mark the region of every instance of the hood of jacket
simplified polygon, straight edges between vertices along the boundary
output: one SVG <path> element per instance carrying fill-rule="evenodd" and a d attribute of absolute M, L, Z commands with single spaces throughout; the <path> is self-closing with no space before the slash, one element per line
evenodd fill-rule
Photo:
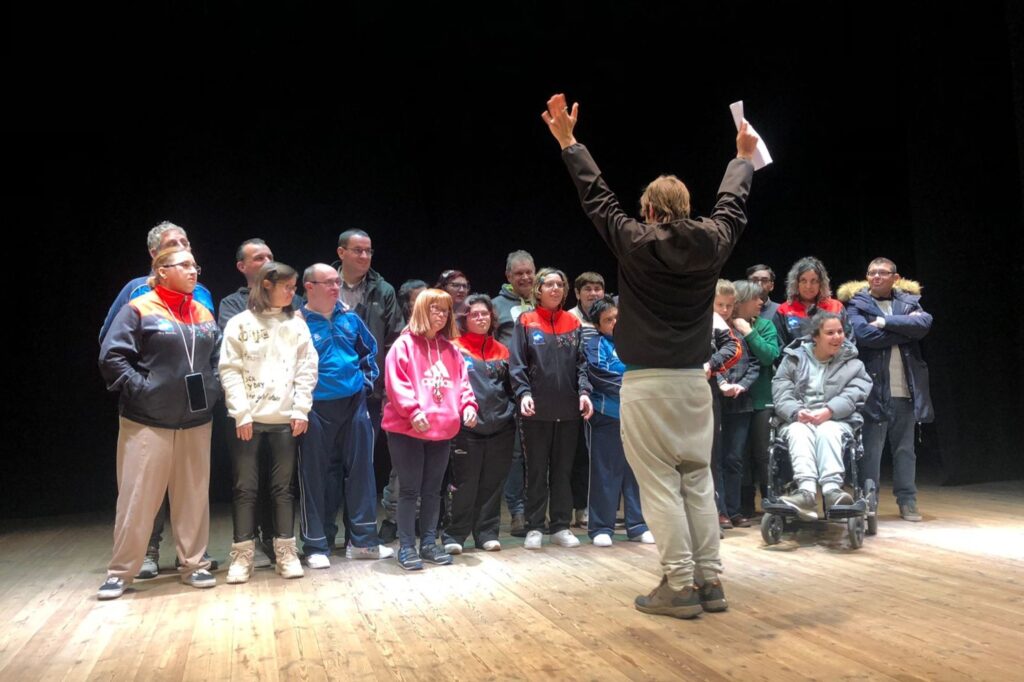
<path fill-rule="evenodd" d="M 811 336 L 806 335 L 796 339 L 785 348 L 783 350 L 783 356 L 790 355 L 799 359 L 800 355 L 806 353 L 813 353 L 813 340 Z M 858 357 L 859 353 L 855 345 L 849 339 L 845 339 L 838 353 L 830 360 L 844 362 Z"/>
<path fill-rule="evenodd" d="M 840 286 L 837 293 L 837 297 L 842 303 L 847 303 L 859 292 L 868 290 L 868 284 L 867 280 L 853 280 L 845 283 Z M 899 282 L 894 286 L 893 290 L 894 294 L 901 292 L 916 296 L 920 296 L 924 287 L 918 282 L 914 280 L 901 278 Z"/>

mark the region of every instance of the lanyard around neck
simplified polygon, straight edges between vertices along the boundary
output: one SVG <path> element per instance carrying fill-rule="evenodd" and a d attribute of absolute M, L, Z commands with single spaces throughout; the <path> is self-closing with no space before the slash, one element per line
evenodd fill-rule
<path fill-rule="evenodd" d="M 157 294 L 158 299 L 168 312 L 178 328 L 182 340 L 189 366 L 190 373 L 194 373 L 195 343 L 195 326 L 193 322 L 191 304 L 189 307 L 188 316 L 188 322 L 191 330 L 192 344 L 191 350 L 189 349 L 184 330 L 168 304 Z"/>

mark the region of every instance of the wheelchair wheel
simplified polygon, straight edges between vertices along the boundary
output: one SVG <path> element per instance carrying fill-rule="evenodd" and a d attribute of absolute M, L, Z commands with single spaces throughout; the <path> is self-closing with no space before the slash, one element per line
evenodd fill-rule
<path fill-rule="evenodd" d="M 866 533 L 869 537 L 877 534 L 878 522 L 877 518 L 878 496 L 878 492 L 874 481 L 869 479 L 865 483 L 865 496 L 867 500 L 869 509 L 866 524 Z"/>
<path fill-rule="evenodd" d="M 865 519 L 862 515 L 856 517 L 852 517 L 847 520 L 850 544 L 851 548 L 856 549 L 860 548 L 863 544 L 865 532 Z"/>
<path fill-rule="evenodd" d="M 767 545 L 774 545 L 780 542 L 784 528 L 784 520 L 782 516 L 774 514 L 767 513 L 763 515 L 760 526 L 762 537 L 764 541 Z"/>

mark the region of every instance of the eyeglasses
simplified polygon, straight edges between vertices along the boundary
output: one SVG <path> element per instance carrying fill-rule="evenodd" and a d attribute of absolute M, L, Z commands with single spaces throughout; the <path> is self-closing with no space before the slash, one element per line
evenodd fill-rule
<path fill-rule="evenodd" d="M 309 283 L 316 285 L 324 285 L 328 287 L 333 287 L 337 286 L 340 287 L 341 283 L 341 279 L 329 279 L 331 280 L 319 281 L 310 281 Z"/>
<path fill-rule="evenodd" d="M 486 319 L 491 317 L 491 313 L 488 311 L 473 311 L 466 314 L 467 318 L 474 319 Z"/>
<path fill-rule="evenodd" d="M 174 263 L 166 264 L 160 267 L 179 267 L 185 270 L 195 270 L 197 275 L 201 274 L 201 267 L 193 262 L 181 262 L 179 263 Z"/>
<path fill-rule="evenodd" d="M 887 277 L 896 273 L 894 271 L 882 270 L 872 270 L 867 272 L 867 277 Z"/>
<path fill-rule="evenodd" d="M 565 289 L 565 284 L 561 282 L 546 282 L 541 284 L 541 288 L 556 289 Z"/>
<path fill-rule="evenodd" d="M 431 305 L 429 308 L 429 313 L 432 315 L 447 317 L 449 312 L 446 308 L 442 308 L 437 306 Z"/>
<path fill-rule="evenodd" d="M 448 284 L 447 286 L 454 289 L 459 290 L 469 290 L 471 286 L 467 283 L 453 283 Z"/>
<path fill-rule="evenodd" d="M 766 283 L 774 281 L 774 279 L 770 277 L 751 277 L 747 280 L 754 283 Z"/>
<path fill-rule="evenodd" d="M 372 256 L 374 252 L 374 248 L 360 248 L 356 247 L 352 248 L 346 247 L 341 247 L 353 253 L 357 256 Z"/>

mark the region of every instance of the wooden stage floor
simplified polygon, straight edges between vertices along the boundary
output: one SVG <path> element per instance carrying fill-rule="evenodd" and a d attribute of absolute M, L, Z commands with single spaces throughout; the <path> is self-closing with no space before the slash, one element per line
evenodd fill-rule
<path fill-rule="evenodd" d="M 659 581 L 655 548 L 622 541 L 606 548 L 522 550 L 521 541 L 503 536 L 503 552 L 468 551 L 452 565 L 406 574 L 393 561 L 367 562 L 334 557 L 332 567 L 289 582 L 261 569 L 248 585 L 226 585 L 222 567 L 216 589 L 198 590 L 181 585 L 172 572 L 139 584 L 118 601 L 98 602 L 95 597 L 109 554 L 112 518 L 101 515 L 2 523 L 0 534 L 0 680 L 108 679 L 229 680 L 321 679 L 796 680 L 802 679 L 915 680 L 1024 680 L 1024 481 L 952 488 L 923 487 L 919 500 L 926 521 L 915 525 L 899 520 L 890 495 L 883 503 L 879 534 L 852 552 L 838 526 L 823 532 L 807 531 L 775 547 L 765 547 L 756 528 L 729 531 L 722 546 L 729 611 L 686 621 L 640 614 L 631 606 L 635 595 L 649 591 Z M 211 552 L 224 560 L 230 543 L 230 510 L 218 507 L 213 518 Z M 163 565 L 172 562 L 171 543 L 165 541 Z"/>

